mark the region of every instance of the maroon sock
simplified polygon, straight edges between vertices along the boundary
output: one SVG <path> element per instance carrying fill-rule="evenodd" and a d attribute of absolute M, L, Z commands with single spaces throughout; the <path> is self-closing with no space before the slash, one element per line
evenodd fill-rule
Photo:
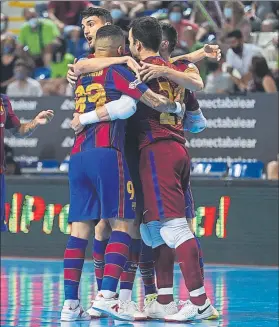
<path fill-rule="evenodd" d="M 204 304 L 207 298 L 206 293 L 201 294 L 197 296 L 191 296 L 191 291 L 198 290 L 204 286 L 203 280 L 199 263 L 199 254 L 197 244 L 194 238 L 183 243 L 176 248 L 176 253 L 180 268 L 184 278 L 186 286 L 190 294 L 190 299 L 193 304 L 200 306 Z"/>
<path fill-rule="evenodd" d="M 173 281 L 174 261 L 174 251 L 165 244 L 164 244 L 154 249 L 155 269 L 157 281 L 158 296 L 157 301 L 162 304 L 167 304 L 173 301 Z M 167 289 L 172 289 L 170 293 Z M 162 292 L 168 294 L 159 294 Z"/>

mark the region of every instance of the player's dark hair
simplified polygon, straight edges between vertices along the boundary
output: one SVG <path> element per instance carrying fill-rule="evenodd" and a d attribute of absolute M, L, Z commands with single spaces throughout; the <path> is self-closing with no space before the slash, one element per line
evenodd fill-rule
<path fill-rule="evenodd" d="M 98 17 L 105 23 L 113 23 L 113 20 L 111 15 L 109 11 L 103 8 L 100 8 L 91 7 L 84 9 L 80 14 L 82 19 L 94 16 Z"/>
<path fill-rule="evenodd" d="M 104 38 L 117 39 L 122 39 L 124 40 L 125 38 L 123 30 L 118 26 L 116 25 L 106 25 L 100 28 L 99 28 L 96 34 L 96 41 Z"/>
<path fill-rule="evenodd" d="M 232 31 L 227 34 L 227 38 L 235 38 L 239 40 L 243 38 L 242 32 L 239 30 L 234 30 Z"/>
<path fill-rule="evenodd" d="M 176 46 L 178 39 L 178 34 L 176 30 L 171 24 L 165 23 L 160 23 L 160 24 L 162 31 L 162 36 L 163 40 L 167 40 L 169 43 L 168 50 L 170 54 L 173 52 Z"/>
<path fill-rule="evenodd" d="M 141 17 L 133 20 L 131 24 L 130 25 L 131 30 L 132 28 L 132 33 L 134 41 L 135 43 L 137 39 L 139 41 L 140 41 L 146 49 L 153 50 L 154 52 L 158 52 L 162 39 L 162 32 L 161 27 L 159 23 L 156 18 L 150 17 Z"/>

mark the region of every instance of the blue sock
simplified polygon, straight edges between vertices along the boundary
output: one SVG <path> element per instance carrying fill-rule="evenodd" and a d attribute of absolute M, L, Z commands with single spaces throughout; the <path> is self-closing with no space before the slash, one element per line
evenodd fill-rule
<path fill-rule="evenodd" d="M 64 284 L 65 300 L 74 300 L 78 299 L 78 292 L 82 270 L 84 262 L 85 252 L 88 242 L 88 240 L 81 239 L 76 237 L 70 236 L 68 240 L 67 246 L 64 255 Z"/>
<path fill-rule="evenodd" d="M 132 239 L 130 246 L 129 252 L 129 256 L 124 269 L 121 275 L 120 282 L 120 289 L 131 290 L 132 290 L 138 266 L 139 261 L 139 257 L 141 250 L 141 240 L 139 239 Z"/>
<path fill-rule="evenodd" d="M 94 266 L 95 270 L 95 274 L 97 282 L 98 290 L 99 291 L 101 290 L 103 275 L 105 263 L 105 251 L 109 240 L 106 240 L 100 241 L 94 238 L 92 251 L 93 253 Z"/>
<path fill-rule="evenodd" d="M 142 241 L 142 248 L 139 261 L 139 265 L 142 278 L 144 286 L 145 294 L 146 295 L 157 293 L 157 291 L 155 283 L 155 274 L 154 263 L 153 250 L 152 248 L 148 246 Z"/>

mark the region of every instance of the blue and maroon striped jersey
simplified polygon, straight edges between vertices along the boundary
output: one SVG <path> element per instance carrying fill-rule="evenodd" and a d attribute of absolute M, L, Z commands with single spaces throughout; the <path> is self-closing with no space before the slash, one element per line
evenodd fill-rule
<path fill-rule="evenodd" d="M 195 93 L 187 89 L 185 89 L 184 102 L 187 111 L 194 111 L 198 109 L 199 109 L 199 104 L 197 99 Z M 194 65 L 189 61 L 185 60 L 179 60 L 175 62 L 172 64 L 178 68 L 178 70 L 185 72 L 185 73 L 193 71 L 193 70 L 196 71 L 196 69 Z"/>
<path fill-rule="evenodd" d="M 96 107 L 101 106 L 114 100 L 118 100 L 123 93 L 137 100 L 141 98 L 142 94 L 145 93 L 148 88 L 144 83 L 134 83 L 136 79 L 135 75 L 131 72 L 123 65 L 113 65 L 98 72 L 81 75 L 77 82 L 75 92 L 76 108 L 76 112 L 83 113 L 95 110 Z M 116 120 L 114 121 L 97 123 L 95 124 L 87 125 L 83 131 L 76 137 L 73 148 L 71 153 L 74 154 L 83 151 L 87 151 L 97 147 L 111 147 L 123 151 L 124 149 L 125 130 L 126 120 Z"/>
<path fill-rule="evenodd" d="M 2 94 L 1 93 L 0 106 L 0 171 L 1 175 L 4 172 L 5 166 L 4 141 L 4 129 L 8 129 L 21 127 L 20 126 L 20 122 L 18 118 L 15 114 L 13 110 L 9 99 L 6 95 Z"/>
<path fill-rule="evenodd" d="M 137 111 L 128 121 L 128 131 L 132 131 L 137 134 L 139 142 L 139 147 L 140 149 L 160 139 L 169 139 L 177 141 L 183 144 L 186 142 L 184 135 L 182 121 L 175 114 L 161 113 L 156 111 L 142 103 L 139 103 L 137 107 Z M 179 88 L 177 84 L 163 77 L 153 79 L 147 83 L 148 87 L 154 92 L 165 96 L 173 101 L 177 95 L 177 91 Z M 173 69 L 177 69 L 175 66 L 165 61 L 162 57 L 155 56 L 144 59 L 144 62 L 157 65 L 168 66 Z"/>

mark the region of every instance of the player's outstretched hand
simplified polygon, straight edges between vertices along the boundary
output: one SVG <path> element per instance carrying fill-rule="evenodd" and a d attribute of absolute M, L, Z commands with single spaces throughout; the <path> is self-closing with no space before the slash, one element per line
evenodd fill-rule
<path fill-rule="evenodd" d="M 126 63 L 129 68 L 135 73 L 138 80 L 140 81 L 140 74 L 139 72 L 141 67 L 133 58 L 129 56 L 125 56 L 126 60 Z"/>
<path fill-rule="evenodd" d="M 214 59 L 216 59 L 218 62 L 221 58 L 221 48 L 220 50 L 219 45 L 215 45 L 205 44 L 203 50 L 204 48 L 204 50 L 206 57 Z"/>
<path fill-rule="evenodd" d="M 52 119 L 54 115 L 54 114 L 53 110 L 44 110 L 46 111 L 42 111 L 34 118 L 35 122 L 39 125 L 44 125 L 50 122 Z"/>
<path fill-rule="evenodd" d="M 162 66 L 150 64 L 143 62 L 141 62 L 142 65 L 140 69 L 140 73 L 141 79 L 143 82 L 147 82 L 155 78 L 161 77 L 165 75 L 168 69 L 168 67 L 166 66 Z"/>
<path fill-rule="evenodd" d="M 71 86 L 75 86 L 76 82 L 78 78 L 79 77 L 75 74 L 74 69 L 74 65 L 77 61 L 77 60 L 75 57 L 74 64 L 68 64 L 68 69 L 69 67 L 67 74 L 67 80 L 70 84 Z"/>
<path fill-rule="evenodd" d="M 75 134 L 79 134 L 84 128 L 84 126 L 80 123 L 80 119 L 79 118 L 80 114 L 75 112 L 73 115 L 73 119 L 70 124 L 70 126 L 75 132 Z"/>

